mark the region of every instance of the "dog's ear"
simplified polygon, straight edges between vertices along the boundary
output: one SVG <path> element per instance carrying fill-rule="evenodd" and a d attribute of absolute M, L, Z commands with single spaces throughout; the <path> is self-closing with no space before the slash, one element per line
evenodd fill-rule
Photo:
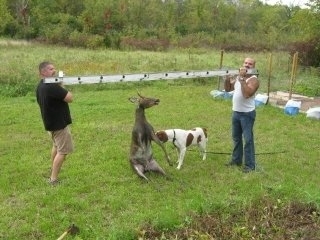
<path fill-rule="evenodd" d="M 205 136 L 207 139 L 207 128 L 202 128 Z"/>
<path fill-rule="evenodd" d="M 159 131 L 158 131 L 155 133 L 157 137 L 158 137 L 160 141 L 164 143 L 168 141 L 168 137 L 166 133 L 164 132 L 166 131 L 161 131 L 163 130 Z"/>

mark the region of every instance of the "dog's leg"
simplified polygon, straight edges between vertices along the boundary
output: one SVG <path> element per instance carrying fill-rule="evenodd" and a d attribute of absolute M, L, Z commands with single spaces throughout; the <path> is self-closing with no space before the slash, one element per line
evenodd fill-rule
<path fill-rule="evenodd" d="M 183 163 L 184 158 L 185 156 L 186 148 L 184 147 L 185 148 L 181 148 L 180 151 L 179 159 L 177 169 L 179 170 L 181 167 Z"/>
<path fill-rule="evenodd" d="M 177 163 L 179 163 L 180 156 L 180 152 L 181 152 L 179 148 L 178 147 L 174 147 L 176 148 L 177 156 L 177 160 L 178 158 Z"/>
<path fill-rule="evenodd" d="M 167 152 L 165 147 L 164 146 L 164 145 L 160 140 L 157 135 L 153 132 L 152 133 L 151 137 L 154 142 L 161 147 L 161 148 L 165 154 L 166 159 L 169 165 L 172 166 L 171 160 Z"/>
<path fill-rule="evenodd" d="M 202 160 L 206 160 L 206 149 L 203 149 L 203 156 Z"/>
<path fill-rule="evenodd" d="M 202 157 L 202 160 L 206 160 L 206 144 L 202 143 L 201 142 L 199 146 Z"/>

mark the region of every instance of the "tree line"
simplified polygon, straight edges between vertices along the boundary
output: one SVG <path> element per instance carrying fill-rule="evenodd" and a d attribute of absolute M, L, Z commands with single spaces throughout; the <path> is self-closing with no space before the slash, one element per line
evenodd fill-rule
<path fill-rule="evenodd" d="M 307 65 L 320 66 L 320 45 L 320 27 L 319 20 L 320 0 L 310 0 L 308 9 L 297 6 L 289 6 L 280 4 L 270 5 L 258 0 L 118 0 L 10 0 L 0 0 L 0 36 L 38 41 L 53 44 L 61 44 L 73 47 L 98 48 L 102 47 L 116 49 L 142 49 L 156 51 L 162 51 L 171 48 L 213 48 L 237 51 L 272 51 L 283 50 L 293 52 L 297 51 L 302 52 L 303 62 Z"/>

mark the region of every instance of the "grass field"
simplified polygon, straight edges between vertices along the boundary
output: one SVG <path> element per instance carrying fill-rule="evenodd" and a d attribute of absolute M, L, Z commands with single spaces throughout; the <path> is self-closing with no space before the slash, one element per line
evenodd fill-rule
<path fill-rule="evenodd" d="M 76 150 L 67 159 L 60 175 L 62 183 L 54 188 L 47 184 L 50 165 L 49 157 L 51 144 L 48 134 L 44 130 L 34 93 L 30 92 L 21 97 L 1 96 L 0 109 L 0 157 L 2 165 L 0 169 L 0 239 L 57 239 L 73 222 L 81 231 L 76 237 L 67 239 L 157 239 L 153 237 L 147 237 L 146 226 L 151 226 L 159 232 L 165 234 L 192 225 L 196 215 L 214 214 L 224 221 L 229 222 L 229 226 L 220 226 L 222 235 L 215 237 L 208 235 L 209 229 L 203 232 L 192 232 L 188 237 L 157 237 L 160 239 L 290 239 L 319 239 L 319 228 L 320 180 L 317 173 L 319 169 L 319 121 L 308 119 L 303 113 L 293 117 L 284 114 L 282 109 L 266 105 L 258 108 L 255 129 L 257 160 L 257 172 L 245 174 L 238 170 L 223 166 L 229 159 L 229 153 L 232 147 L 230 132 L 231 101 L 211 98 L 209 92 L 217 87 L 216 79 L 159 81 L 150 83 L 122 83 L 99 85 L 67 86 L 73 92 L 75 99 L 70 106 L 73 119 L 72 130 Z M 182 170 L 168 166 L 159 147 L 154 145 L 155 158 L 168 174 L 169 179 L 153 174 L 147 174 L 152 183 L 145 183 L 133 173 L 128 162 L 128 158 L 135 107 L 127 98 L 136 95 L 138 89 L 143 95 L 161 98 L 160 105 L 146 110 L 146 116 L 155 129 L 207 127 L 209 135 L 207 161 L 201 160 L 195 148 L 187 152 Z M 37 82 L 37 65 L 40 60 L 51 57 L 57 65 L 74 76 L 77 68 L 81 74 L 103 71 L 108 72 L 111 64 L 106 52 L 90 52 L 72 50 L 58 51 L 50 49 L 45 53 L 44 48 L 20 48 L 22 58 L 18 57 L 18 46 L 2 53 L 2 74 L 12 71 L 12 79 L 21 77 L 21 72 L 26 71 L 26 81 L 35 86 Z M 281 218 L 288 214 L 286 206 L 296 206 L 296 202 L 303 205 L 313 204 L 317 208 L 307 213 L 308 219 L 300 226 L 315 226 L 311 232 L 297 227 L 289 228 Z M 128 62 L 118 61 L 119 72 L 138 72 L 144 65 L 151 71 L 161 70 L 158 65 L 150 66 L 158 54 L 154 53 L 144 64 L 132 61 L 131 71 Z M 265 224 L 256 225 L 250 219 L 248 208 L 262 213 L 256 217 Z M 167 149 L 172 159 L 176 159 L 176 153 L 169 143 Z M 278 209 L 285 209 L 281 216 L 275 214 Z M 243 55 L 238 57 L 237 63 L 241 61 Z M 270 222 L 271 215 L 276 220 Z M 206 62 L 207 68 L 212 63 Z M 229 232 L 222 230 L 229 227 Z M 301 216 L 296 211 L 295 216 Z"/>
<path fill-rule="evenodd" d="M 290 81 L 295 82 L 293 90 L 298 93 L 310 96 L 320 96 L 319 72 L 317 68 L 303 68 L 298 65 L 297 71 L 294 78 L 292 75 L 292 60 L 289 54 L 285 52 L 265 52 L 255 53 L 223 52 L 223 57 L 221 57 L 221 51 L 202 49 L 177 49 L 166 52 L 154 52 L 140 51 L 130 52 L 126 51 L 73 49 L 54 46 L 46 46 L 34 44 L 26 44 L 24 41 L 20 46 L 16 41 L 15 43 L 4 45 L 0 45 L 0 57 L 1 61 L 0 70 L 0 94 L 4 96 L 24 96 L 33 92 L 38 74 L 37 68 L 39 63 L 44 60 L 49 60 L 53 62 L 58 70 L 63 70 L 66 76 L 76 76 L 110 74 L 119 74 L 155 72 L 176 71 L 205 70 L 218 70 L 220 66 L 224 69 L 238 69 L 245 56 L 251 56 L 255 58 L 257 62 L 256 66 L 260 74 L 259 78 L 261 83 L 260 90 L 266 92 L 268 91 L 268 81 L 270 81 L 270 91 L 288 91 L 290 88 Z"/>
<path fill-rule="evenodd" d="M 213 99 L 208 93 L 213 89 L 211 84 L 191 80 L 187 82 L 178 81 L 153 83 L 149 86 L 124 84 L 117 89 L 90 88 L 85 90 L 79 86 L 74 88 L 75 101 L 71 105 L 73 120 L 72 130 L 76 147 L 75 152 L 68 157 L 61 173 L 62 184 L 53 188 L 46 183 L 50 165 L 49 157 L 50 141 L 42 126 L 38 107 L 33 96 L 14 98 L 3 98 L 0 105 L 2 119 L 0 127 L 1 143 L 0 153 L 2 165 L 0 179 L 1 189 L 1 211 L 0 235 L 1 239 L 55 239 L 73 222 L 82 230 L 76 239 L 137 239 L 139 228 L 148 223 L 164 231 L 177 228 L 191 221 L 190 213 L 205 213 L 218 210 L 223 215 L 227 216 L 262 198 L 274 199 L 275 204 L 279 201 L 283 204 L 295 201 L 320 204 L 320 181 L 316 173 L 319 168 L 319 122 L 307 119 L 303 113 L 293 117 L 286 116 L 281 109 L 265 106 L 258 108 L 255 130 L 258 166 L 258 172 L 247 175 L 235 169 L 226 168 L 223 164 L 229 160 L 229 155 L 209 154 L 207 161 L 201 161 L 196 151 L 187 152 L 185 163 L 180 171 L 168 166 L 159 148 L 154 146 L 155 155 L 161 165 L 172 179 L 168 180 L 155 174 L 147 175 L 154 181 L 148 184 L 139 179 L 130 169 L 128 159 L 131 130 L 134 118 L 134 105 L 128 101 L 128 97 L 136 94 L 136 89 L 146 96 L 155 96 L 161 99 L 160 105 L 147 110 L 147 117 L 156 129 L 171 128 L 191 128 L 195 126 L 207 127 L 209 131 L 209 140 L 208 151 L 217 152 L 230 152 L 231 148 L 230 127 L 231 101 Z M 174 149 L 169 144 L 167 148 L 172 158 L 177 157 Z"/>

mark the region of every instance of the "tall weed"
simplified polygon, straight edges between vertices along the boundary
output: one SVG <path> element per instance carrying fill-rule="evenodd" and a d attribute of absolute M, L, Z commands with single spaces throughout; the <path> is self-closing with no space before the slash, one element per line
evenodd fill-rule
<path fill-rule="evenodd" d="M 39 62 L 46 60 L 52 61 L 58 69 L 64 71 L 66 76 L 76 76 L 110 74 L 122 74 L 148 72 L 184 71 L 197 70 L 216 70 L 221 67 L 224 69 L 237 69 L 242 63 L 244 57 L 251 56 L 257 60 L 257 68 L 260 74 L 259 78 L 261 82 L 261 90 L 265 92 L 268 90 L 268 82 L 270 79 L 270 91 L 287 91 L 290 89 L 291 71 L 292 67 L 290 53 L 280 52 L 269 53 L 265 52 L 249 53 L 224 51 L 223 58 L 221 58 L 221 51 L 215 50 L 209 51 L 205 49 L 177 49 L 164 52 L 138 51 L 94 50 L 78 49 L 72 49 L 64 47 L 50 46 L 35 44 L 20 45 L 0 46 L 0 57 L 1 61 L 0 72 L 0 84 L 5 87 L 0 90 L 1 95 L 8 96 L 24 96 L 29 92 L 33 93 L 38 80 L 38 66 Z M 307 86 L 313 86 L 316 91 L 311 91 L 298 85 L 293 90 L 297 93 L 318 95 L 319 82 L 312 81 L 312 71 L 305 71 L 305 68 L 298 68 L 295 81 L 302 82 Z M 218 82 L 218 77 L 208 80 Z M 271 54 L 272 56 L 272 65 L 269 64 Z M 270 72 L 269 65 L 272 67 Z"/>

